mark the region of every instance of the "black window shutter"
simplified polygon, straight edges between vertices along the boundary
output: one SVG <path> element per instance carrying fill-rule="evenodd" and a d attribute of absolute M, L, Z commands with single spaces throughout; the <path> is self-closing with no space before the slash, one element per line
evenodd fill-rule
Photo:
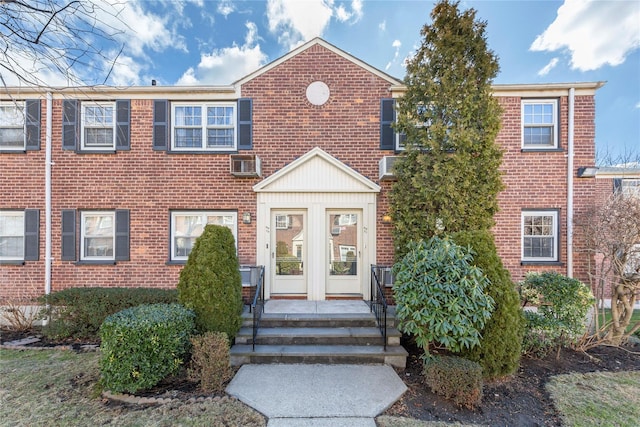
<path fill-rule="evenodd" d="M 27 209 L 24 211 L 25 225 L 25 236 L 24 259 L 26 261 L 39 261 L 39 209 Z"/>
<path fill-rule="evenodd" d="M 242 98 L 238 100 L 238 150 L 248 150 L 252 149 L 252 99 L 248 98 Z"/>
<path fill-rule="evenodd" d="M 79 134 L 78 130 L 79 126 L 79 110 L 78 112 L 79 102 L 76 100 L 63 100 L 63 120 L 62 124 L 63 136 L 62 148 L 66 150 L 76 150 L 78 146 Z"/>
<path fill-rule="evenodd" d="M 39 99 L 33 99 L 29 100 L 26 100 L 26 119 L 25 123 L 26 135 L 26 150 L 40 150 L 40 128 L 41 104 Z"/>
<path fill-rule="evenodd" d="M 620 178 L 617 178 L 613 179 L 613 192 L 616 194 L 620 193 L 622 190 L 622 179 Z"/>
<path fill-rule="evenodd" d="M 61 260 L 66 261 L 76 261 L 76 210 L 62 210 L 62 247 Z"/>
<path fill-rule="evenodd" d="M 169 119 L 169 104 L 167 100 L 154 100 L 153 127 L 153 150 L 168 150 Z"/>
<path fill-rule="evenodd" d="M 115 237 L 116 241 L 115 246 L 115 261 L 128 261 L 130 258 L 130 227 L 129 210 L 115 210 Z"/>
<path fill-rule="evenodd" d="M 118 100 L 116 103 L 116 150 L 130 150 L 130 100 Z"/>
<path fill-rule="evenodd" d="M 391 126 L 395 120 L 395 99 L 385 98 L 387 99 L 381 99 L 380 126 L 380 150 L 391 150 L 395 149 L 395 133 Z"/>

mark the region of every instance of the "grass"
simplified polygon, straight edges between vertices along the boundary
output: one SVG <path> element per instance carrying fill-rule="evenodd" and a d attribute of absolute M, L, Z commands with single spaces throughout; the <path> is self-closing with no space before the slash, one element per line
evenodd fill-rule
<path fill-rule="evenodd" d="M 633 325 L 634 325 L 638 322 L 640 322 L 640 309 L 635 309 L 633 312 L 629 326 L 626 330 L 630 330 Z M 602 323 L 600 324 L 606 324 L 610 322 L 611 320 L 611 310 L 609 309 L 605 309 L 604 312 L 604 322 Z M 637 331 L 636 331 L 634 335 L 636 335 L 639 339 L 640 337 L 640 330 L 639 330 Z M 599 310 L 599 313 L 601 313 L 601 310 Z M 602 322 L 602 320 L 600 317 L 601 321 Z"/>
<path fill-rule="evenodd" d="M 235 399 L 225 399 L 195 403 L 175 402 L 151 407 L 114 405 L 100 398 L 98 358 L 98 353 L 76 353 L 58 350 L 26 351 L 0 349 L 0 419 L 3 426 L 77 426 L 96 425 L 143 426 L 266 426 L 266 421 L 263 416 Z"/>
<path fill-rule="evenodd" d="M 640 418 L 640 372 L 632 371 L 630 372 L 599 372 L 580 374 L 560 375 L 552 378 L 547 387 L 557 408 L 561 412 L 565 426 L 603 426 L 636 427 Z"/>
<path fill-rule="evenodd" d="M 97 425 L 140 426 L 266 426 L 266 419 L 261 415 L 237 400 L 225 398 L 215 401 L 192 403 L 178 401 L 151 407 L 114 405 L 100 397 L 98 359 L 99 353 L 78 353 L 56 350 L 12 350 L 0 349 L 0 419 L 3 426 L 74 426 Z M 572 374 L 553 377 L 547 387 L 567 426 L 636 426 L 640 415 L 640 372 Z M 440 427 L 446 424 L 397 417 L 380 416 L 377 420 L 379 427 Z"/>

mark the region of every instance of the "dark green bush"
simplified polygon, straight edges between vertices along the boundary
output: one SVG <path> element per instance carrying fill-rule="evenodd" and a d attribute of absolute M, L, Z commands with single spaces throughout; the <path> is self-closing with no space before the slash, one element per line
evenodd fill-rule
<path fill-rule="evenodd" d="M 226 227 L 215 225 L 207 225 L 202 234 L 196 241 L 185 266 L 182 270 L 177 288 L 179 301 L 196 313 L 196 326 L 200 332 L 214 331 L 226 333 L 231 341 L 241 327 L 241 318 L 243 306 L 241 277 L 237 258 L 234 238 L 230 230 Z"/>
<path fill-rule="evenodd" d="M 593 306 L 594 300 L 593 294 L 588 286 L 576 279 L 567 277 L 556 272 L 546 272 L 539 274 L 533 273 L 527 275 L 525 279 L 520 285 L 520 294 L 523 305 L 535 307 L 537 311 L 525 311 L 526 322 L 525 335 L 523 342 L 523 353 L 538 357 L 542 357 L 555 348 L 573 345 L 586 331 L 588 310 Z"/>
<path fill-rule="evenodd" d="M 489 318 L 493 309 L 493 299 L 484 292 L 489 283 L 482 270 L 472 264 L 473 258 L 466 249 L 445 238 L 432 237 L 429 241 L 411 242 L 408 246 L 408 251 L 401 261 L 395 264 L 393 268 L 395 279 L 393 287 L 396 304 L 396 315 L 399 321 L 399 330 L 415 336 L 416 343 L 424 349 L 426 358 L 429 354 L 429 343 L 437 343 L 454 352 L 478 345 L 480 340 L 480 332 Z"/>
<path fill-rule="evenodd" d="M 152 387 L 166 377 L 177 372 L 184 362 L 190 348 L 190 337 L 195 327 L 193 312 L 178 304 L 151 304 L 129 308 L 107 317 L 100 329 L 101 343 L 101 356 L 100 365 L 102 385 L 108 390 L 115 392 L 125 392 L 132 393 Z"/>
<path fill-rule="evenodd" d="M 49 309 L 42 314 L 52 319 L 43 330 L 45 336 L 57 339 L 67 337 L 98 340 L 99 328 L 107 316 L 128 308 L 143 304 L 166 303 L 177 303 L 177 290 L 170 290 L 143 288 L 118 288 L 95 287 L 91 288 L 73 288 L 51 293 L 47 296 L 42 296 L 39 300 L 41 304 L 49 304 Z"/>
<path fill-rule="evenodd" d="M 188 376 L 190 380 L 199 382 L 201 391 L 208 393 L 223 393 L 225 385 L 233 376 L 233 372 L 230 364 L 229 341 L 227 335 L 223 332 L 207 332 L 204 334 L 191 337 L 191 357 L 190 366 L 187 371 Z"/>
<path fill-rule="evenodd" d="M 452 237 L 455 242 L 462 246 L 470 246 L 474 253 L 473 264 L 482 269 L 491 283 L 486 291 L 493 299 L 495 303 L 495 309 L 481 332 L 480 345 L 469 349 L 463 349 L 460 355 L 465 358 L 479 363 L 483 368 L 483 375 L 485 379 L 493 379 L 503 376 L 513 374 L 519 366 L 524 329 L 524 319 L 517 290 L 511 279 L 509 272 L 505 269 L 497 252 L 493 236 L 489 231 L 456 232 Z"/>
<path fill-rule="evenodd" d="M 424 373 L 426 383 L 434 393 L 444 396 L 445 398 L 453 400 L 457 405 L 472 409 L 478 406 L 481 403 L 483 382 L 482 375 L 482 368 L 478 363 L 454 356 L 438 356 L 425 361 L 423 374 Z"/>

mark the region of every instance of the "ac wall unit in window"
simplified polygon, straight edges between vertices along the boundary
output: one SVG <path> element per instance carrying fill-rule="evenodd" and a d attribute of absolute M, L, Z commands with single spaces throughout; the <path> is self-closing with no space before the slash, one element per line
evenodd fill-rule
<path fill-rule="evenodd" d="M 385 156 L 379 160 L 379 180 L 390 180 L 394 179 L 394 175 L 392 169 L 392 167 L 398 156 Z"/>
<path fill-rule="evenodd" d="M 261 177 L 261 162 L 259 157 L 255 155 L 230 155 L 230 173 L 235 176 L 244 177 Z"/>

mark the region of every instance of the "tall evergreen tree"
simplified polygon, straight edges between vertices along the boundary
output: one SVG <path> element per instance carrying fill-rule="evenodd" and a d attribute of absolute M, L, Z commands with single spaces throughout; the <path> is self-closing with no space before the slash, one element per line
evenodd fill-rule
<path fill-rule="evenodd" d="M 410 240 L 427 239 L 440 232 L 451 233 L 466 230 L 489 230 L 493 224 L 493 216 L 498 210 L 497 196 L 503 187 L 499 168 L 503 154 L 495 142 L 500 125 L 501 108 L 492 94 L 491 84 L 499 70 L 497 56 L 488 48 L 485 34 L 486 22 L 476 20 L 476 10 L 459 11 L 457 2 L 444 0 L 437 3 L 431 14 L 432 23 L 423 27 L 421 31 L 423 38 L 420 48 L 407 64 L 406 93 L 398 102 L 396 130 L 405 134 L 405 151 L 394 167 L 397 180 L 390 193 L 391 212 L 394 219 L 394 238 L 397 259 L 401 259 Z"/>

